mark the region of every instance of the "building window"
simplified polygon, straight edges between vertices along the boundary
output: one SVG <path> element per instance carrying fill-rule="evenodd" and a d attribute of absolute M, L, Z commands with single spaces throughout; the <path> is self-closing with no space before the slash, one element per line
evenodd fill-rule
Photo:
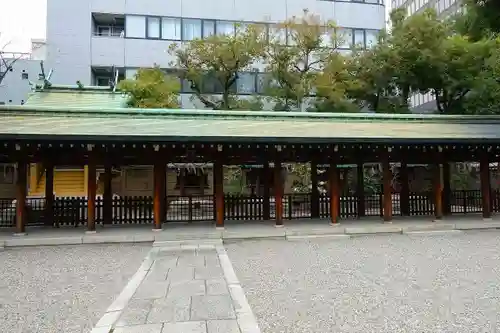
<path fill-rule="evenodd" d="M 286 29 L 278 27 L 279 26 L 273 25 L 269 28 L 269 37 L 272 41 L 280 44 L 281 45 L 286 45 L 287 43 L 287 33 Z"/>
<path fill-rule="evenodd" d="M 378 36 L 379 32 L 378 30 L 367 30 L 365 31 L 366 43 L 366 47 L 368 48 L 372 47 L 377 44 L 378 40 Z"/>
<path fill-rule="evenodd" d="M 156 17 L 148 17 L 147 20 L 147 34 L 148 38 L 159 39 L 160 37 L 160 18 Z"/>
<path fill-rule="evenodd" d="M 201 38 L 202 34 L 202 24 L 201 20 L 197 19 L 182 19 L 182 39 L 185 40 L 191 40 L 199 38 Z"/>
<path fill-rule="evenodd" d="M 252 94 L 256 92 L 256 73 L 247 72 L 245 73 L 240 73 L 238 74 L 237 85 L 237 93 L 242 94 Z"/>
<path fill-rule="evenodd" d="M 234 35 L 235 33 L 235 26 L 234 22 L 228 21 L 217 21 L 216 28 L 216 33 L 219 35 Z"/>
<path fill-rule="evenodd" d="M 364 30 L 355 30 L 354 33 L 354 45 L 360 47 L 365 47 L 364 32 Z"/>
<path fill-rule="evenodd" d="M 173 40 L 181 40 L 181 19 L 179 18 L 162 18 L 162 39 Z"/>
<path fill-rule="evenodd" d="M 339 27 L 337 34 L 339 40 L 338 41 L 338 47 L 341 48 L 348 49 L 352 48 L 353 42 L 353 34 L 352 29 L 340 28 Z"/>
<path fill-rule="evenodd" d="M 28 73 L 23 72 L 22 74 L 21 72 L 21 77 L 23 80 L 27 80 L 29 76 L 28 77 Z"/>
<path fill-rule="evenodd" d="M 127 16 L 126 19 L 126 35 L 127 37 L 138 38 L 145 38 L 146 36 L 146 17 L 142 16 Z"/>
<path fill-rule="evenodd" d="M 215 34 L 215 21 L 213 20 L 204 20 L 203 23 L 203 38 L 206 38 Z"/>

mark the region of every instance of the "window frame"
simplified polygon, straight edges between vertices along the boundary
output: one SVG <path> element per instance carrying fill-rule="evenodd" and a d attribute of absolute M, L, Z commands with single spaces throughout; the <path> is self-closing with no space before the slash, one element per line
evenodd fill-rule
<path fill-rule="evenodd" d="M 162 17 L 158 16 L 147 16 L 146 19 L 146 39 L 157 40 L 161 40 L 162 38 Z M 158 37 L 150 37 L 149 34 L 149 24 L 150 20 L 154 20 L 152 19 L 157 19 L 158 21 Z"/>
<path fill-rule="evenodd" d="M 125 16 L 124 26 L 125 34 L 125 38 L 136 39 L 150 39 L 148 38 L 147 37 L 147 15 L 141 15 L 129 14 Z M 127 22 L 130 17 L 143 17 L 144 19 L 144 37 L 130 36 L 129 37 L 127 26 Z"/>

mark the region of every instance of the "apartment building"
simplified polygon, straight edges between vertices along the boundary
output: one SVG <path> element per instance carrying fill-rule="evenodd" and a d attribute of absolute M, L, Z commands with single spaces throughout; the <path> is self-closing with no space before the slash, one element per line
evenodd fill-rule
<path fill-rule="evenodd" d="M 22 105 L 27 100 L 28 96 L 32 89 L 29 82 L 34 82 L 38 80 L 41 69 L 40 65 L 40 61 L 45 59 L 45 41 L 38 39 L 31 39 L 32 49 L 30 53 L 10 52 L 2 53 L 5 61 L 9 68 L 2 62 L 0 62 L 0 72 L 8 71 L 0 85 L 0 105 Z"/>
<path fill-rule="evenodd" d="M 269 29 L 273 29 L 273 25 L 294 16 L 301 15 L 304 9 L 320 16 L 322 20 L 334 20 L 346 37 L 345 50 L 353 44 L 360 44 L 366 47 L 375 42 L 377 33 L 385 27 L 385 7 L 381 0 L 332 1 L 318 0 L 219 0 L 215 1 L 195 0 L 117 0 L 110 1 L 92 0 L 70 1 L 64 0 L 47 0 L 47 67 L 55 69 L 51 81 L 56 84 L 74 84 L 77 80 L 86 85 L 107 85 L 112 76 L 112 69 L 118 70 L 119 78 L 132 77 L 139 67 L 150 67 L 156 64 L 164 68 L 169 68 L 172 58 L 168 53 L 169 44 L 220 33 L 234 33 L 236 24 L 263 23 Z M 241 74 L 236 90 L 242 94 L 259 93 L 259 70 Z M 183 107 L 191 107 L 187 85 L 182 100 Z"/>

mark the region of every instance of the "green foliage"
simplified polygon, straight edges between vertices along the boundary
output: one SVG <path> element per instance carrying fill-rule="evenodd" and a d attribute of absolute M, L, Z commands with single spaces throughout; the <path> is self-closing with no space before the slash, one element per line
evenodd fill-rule
<path fill-rule="evenodd" d="M 182 45 L 172 45 L 169 52 L 177 57 L 174 64 L 181 74 L 181 78 L 187 81 L 197 98 L 208 108 L 216 110 L 228 110 L 239 106 L 234 104 L 237 99 L 235 95 L 235 86 L 239 73 L 250 70 L 253 63 L 263 56 L 266 40 L 263 27 L 257 25 L 237 26 L 235 35 L 213 35 L 203 39 L 197 39 L 187 42 Z M 215 96 L 211 93 L 214 89 L 207 89 L 208 79 L 216 84 L 221 93 L 221 97 Z"/>
<path fill-rule="evenodd" d="M 331 22 L 322 22 L 319 17 L 305 10 L 302 17 L 294 17 L 276 26 L 274 30 L 270 32 L 269 42 L 265 50 L 266 72 L 270 73 L 267 85 L 267 93 L 275 104 L 274 110 L 279 111 L 303 110 L 306 98 L 315 90 L 316 82 L 318 75 L 323 69 L 328 58 L 329 52 L 324 46 L 329 45 L 335 45 L 337 38 L 335 31 L 335 24 Z M 284 39 L 289 40 L 287 44 Z"/>
<path fill-rule="evenodd" d="M 179 108 L 179 96 L 180 86 L 179 81 L 177 78 L 166 75 L 160 68 L 155 67 L 153 68 L 145 68 L 139 69 L 134 78 L 121 81 L 117 87 L 122 91 L 128 93 L 129 96 L 128 105 L 132 107 L 143 108 Z"/>
<path fill-rule="evenodd" d="M 455 17 L 455 30 L 460 34 L 469 36 L 473 40 L 479 40 L 482 38 L 487 38 L 494 34 L 500 33 L 500 2 L 497 0 L 464 0 L 463 5 L 464 9 L 463 14 L 460 14 Z"/>

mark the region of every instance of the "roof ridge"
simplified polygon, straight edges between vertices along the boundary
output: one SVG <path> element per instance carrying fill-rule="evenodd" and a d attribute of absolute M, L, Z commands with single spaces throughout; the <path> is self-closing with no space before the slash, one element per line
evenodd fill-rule
<path fill-rule="evenodd" d="M 372 113 L 340 113 L 296 112 L 262 111 L 209 110 L 187 109 L 149 109 L 127 108 L 96 108 L 95 106 L 83 107 L 67 107 L 35 106 L 25 105 L 21 106 L 5 105 L 0 107 L 0 115 L 16 113 L 26 115 L 72 117 L 97 116 L 105 118 L 110 117 L 130 116 L 143 117 L 182 118 L 210 118 L 233 119 L 243 119 L 248 118 L 255 119 L 286 120 L 290 119 L 299 120 L 321 120 L 344 121 L 393 121 L 402 122 L 406 121 L 417 122 L 465 122 L 469 123 L 478 122 L 500 122 L 500 115 L 446 115 L 424 114 L 394 114 Z"/>

